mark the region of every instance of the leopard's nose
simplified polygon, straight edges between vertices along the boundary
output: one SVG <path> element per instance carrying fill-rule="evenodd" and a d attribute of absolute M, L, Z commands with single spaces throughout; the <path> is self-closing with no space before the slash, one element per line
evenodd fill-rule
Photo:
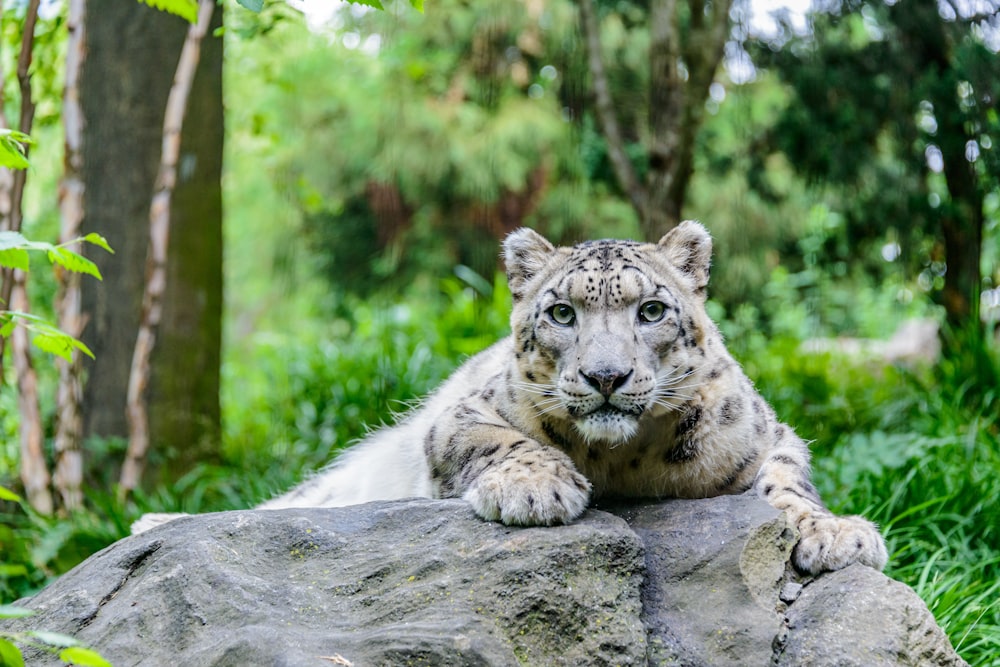
<path fill-rule="evenodd" d="M 606 368 L 588 372 L 580 370 L 581 375 L 589 385 L 598 390 L 605 398 L 609 398 L 614 392 L 625 384 L 631 376 L 633 371 L 631 370 L 624 372 L 618 369 Z"/>

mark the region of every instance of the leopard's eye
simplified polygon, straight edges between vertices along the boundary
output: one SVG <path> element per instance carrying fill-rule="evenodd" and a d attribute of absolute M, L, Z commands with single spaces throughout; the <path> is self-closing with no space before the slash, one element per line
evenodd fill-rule
<path fill-rule="evenodd" d="M 575 320 L 575 312 L 571 306 L 562 303 L 558 303 L 551 307 L 548 312 L 551 319 L 556 323 L 562 326 L 571 326 Z"/>
<path fill-rule="evenodd" d="M 642 304 L 639 309 L 639 317 L 643 322 L 652 323 L 660 321 L 664 316 L 666 311 L 666 307 L 663 303 L 656 301 L 649 301 Z"/>

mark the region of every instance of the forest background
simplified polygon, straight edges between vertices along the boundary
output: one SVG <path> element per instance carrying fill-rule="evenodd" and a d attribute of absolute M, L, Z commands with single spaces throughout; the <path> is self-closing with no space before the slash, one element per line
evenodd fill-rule
<path fill-rule="evenodd" d="M 123 488 L 121 472 L 129 451 L 124 395 L 142 304 L 153 180 L 160 155 L 165 101 L 187 26 L 183 19 L 125 0 L 87 0 L 87 52 L 78 95 L 83 108 L 84 231 L 104 234 L 116 254 L 87 248 L 105 280 L 82 279 L 83 339 L 96 356 L 82 365 L 79 499 L 67 492 L 65 479 L 25 476 L 23 395 L 14 365 L 6 363 L 0 395 L 0 485 L 26 500 L 0 500 L 0 604 L 29 593 L 127 532 L 129 523 L 145 511 L 201 512 L 249 507 L 288 487 L 440 382 L 463 360 L 506 333 L 509 302 L 496 250 L 503 235 L 525 224 L 564 244 L 595 237 L 655 238 L 682 217 L 701 219 L 716 240 L 709 307 L 737 358 L 781 417 L 812 443 L 818 488 L 836 512 L 864 514 L 881 524 L 892 555 L 887 573 L 916 588 L 970 664 L 1000 666 L 1000 356 L 995 332 L 1000 311 L 1000 57 L 1000 18 L 994 1 L 821 2 L 807 14 L 762 15 L 759 2 L 537 0 L 387 4 L 383 12 L 345 4 L 321 22 L 281 2 L 267 2 L 255 13 L 233 2 L 216 11 L 190 100 L 178 166 L 163 322 L 152 362 L 148 401 L 151 437 L 140 483 Z M 66 59 L 73 51 L 65 5 L 46 2 L 38 20 L 30 83 L 35 119 L 24 203 L 24 236 L 55 243 L 60 235 L 60 186 L 66 191 Z M 42 472 L 61 464 L 60 363 L 36 353 Z M 941 348 L 922 361 L 887 359 L 883 345 L 904 323 L 916 320 L 939 324 Z M 52 320 L 65 271 L 52 272 L 43 255 L 34 258 L 27 278 L 32 311 Z M 29 2 L 7 2 L 3 10 L 2 71 L 15 73 Z M 24 118 L 23 78 L 6 76 L 3 109 L 8 120 Z"/>

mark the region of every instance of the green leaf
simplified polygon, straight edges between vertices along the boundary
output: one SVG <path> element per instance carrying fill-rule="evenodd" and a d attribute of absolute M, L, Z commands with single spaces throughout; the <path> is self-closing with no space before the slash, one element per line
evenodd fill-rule
<path fill-rule="evenodd" d="M 18 321 L 35 335 L 32 341 L 35 346 L 46 352 L 55 354 L 69 361 L 73 349 L 78 349 L 89 357 L 94 358 L 92 351 L 82 342 L 65 333 L 42 318 L 33 314 L 15 311 L 7 311 L 0 314 L 0 321 L 7 320 L 3 330 L 8 332 L 11 328 L 11 321 Z"/>
<path fill-rule="evenodd" d="M 0 667 L 24 667 L 24 661 L 20 649 L 12 643 L 4 638 L 0 637 Z"/>
<path fill-rule="evenodd" d="M 93 359 L 94 355 L 87 345 L 50 325 L 42 327 L 32 327 L 37 332 L 32 340 L 33 344 L 43 351 L 57 355 L 70 362 L 72 358 L 72 350 L 77 349 Z"/>
<path fill-rule="evenodd" d="M 29 269 L 28 250 L 46 251 L 50 260 L 71 271 L 85 273 L 101 280 L 102 277 L 95 263 L 66 247 L 81 242 L 88 242 L 104 249 L 113 254 L 113 251 L 104 237 L 96 233 L 91 233 L 83 237 L 71 240 L 58 246 L 46 242 L 30 241 L 17 232 L 2 231 L 0 235 L 0 265 L 25 270 Z"/>
<path fill-rule="evenodd" d="M 0 249 L 0 266 L 28 271 L 30 265 L 28 251 L 21 248 L 10 248 L 8 249 Z"/>
<path fill-rule="evenodd" d="M 69 635 L 49 631 L 39 630 L 26 632 L 25 634 L 53 647 L 64 648 L 79 646 L 80 644 L 79 640 Z"/>
<path fill-rule="evenodd" d="M 35 612 L 25 608 L 12 605 L 0 605 L 0 618 L 5 618 L 9 619 L 18 618 L 23 618 L 31 616 L 35 614 Z"/>
<path fill-rule="evenodd" d="M 70 338 L 75 349 L 78 349 L 92 359 L 95 359 L 95 356 L 88 346 L 78 339 Z"/>
<path fill-rule="evenodd" d="M 71 271 L 88 274 L 97 278 L 102 279 L 99 269 L 95 263 L 64 247 L 53 247 L 48 252 L 48 256 L 51 261 Z"/>
<path fill-rule="evenodd" d="M 0 563 L 0 577 L 7 578 L 28 576 L 28 571 L 26 566 L 22 564 L 4 564 Z"/>
<path fill-rule="evenodd" d="M 29 163 L 25 156 L 25 146 L 33 143 L 28 135 L 12 130 L 4 128 L 0 130 L 0 166 L 17 169 L 24 169 L 28 167 Z"/>
<path fill-rule="evenodd" d="M 4 500 L 14 502 L 21 503 L 22 499 L 18 495 L 6 488 L 0 485 L 0 500 Z M 0 330 L 0 335 L 6 336 L 10 334 L 5 334 Z M 0 605 L 0 612 L 1 614 L 4 607 Z"/>
<path fill-rule="evenodd" d="M 112 667 L 110 662 L 105 659 L 97 652 L 91 649 L 75 646 L 60 651 L 59 658 L 65 662 L 70 663 L 79 667 Z"/>
<path fill-rule="evenodd" d="M 349 0 L 354 4 L 369 6 L 381 10 L 385 9 L 379 0 Z"/>
<path fill-rule="evenodd" d="M 71 337 L 67 335 L 45 334 L 39 334 L 33 337 L 32 342 L 35 346 L 44 352 L 56 355 L 64 359 L 68 362 L 72 362 L 72 354 L 73 346 Z"/>
<path fill-rule="evenodd" d="M 258 14 L 263 8 L 263 0 L 238 0 L 238 4 Z"/>
<path fill-rule="evenodd" d="M 191 23 L 196 23 L 198 10 L 198 5 L 196 0 L 139 0 L 140 3 L 146 4 L 159 10 L 167 12 L 181 17 Z"/>
<path fill-rule="evenodd" d="M 83 240 L 102 248 L 113 255 L 114 251 L 110 246 L 105 238 L 101 235 L 95 232 L 92 232 L 83 237 Z"/>

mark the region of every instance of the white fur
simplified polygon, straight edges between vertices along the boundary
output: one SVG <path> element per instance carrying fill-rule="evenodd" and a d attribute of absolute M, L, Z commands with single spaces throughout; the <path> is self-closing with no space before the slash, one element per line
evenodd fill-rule
<path fill-rule="evenodd" d="M 434 497 L 423 441 L 433 424 L 467 392 L 470 382 L 499 373 L 503 366 L 503 354 L 496 354 L 499 343 L 468 361 L 420 406 L 416 408 L 398 425 L 376 431 L 341 454 L 328 468 L 286 493 L 260 505 L 257 509 L 282 509 L 294 507 L 337 507 L 379 500 L 388 500 L 415 497 Z"/>

